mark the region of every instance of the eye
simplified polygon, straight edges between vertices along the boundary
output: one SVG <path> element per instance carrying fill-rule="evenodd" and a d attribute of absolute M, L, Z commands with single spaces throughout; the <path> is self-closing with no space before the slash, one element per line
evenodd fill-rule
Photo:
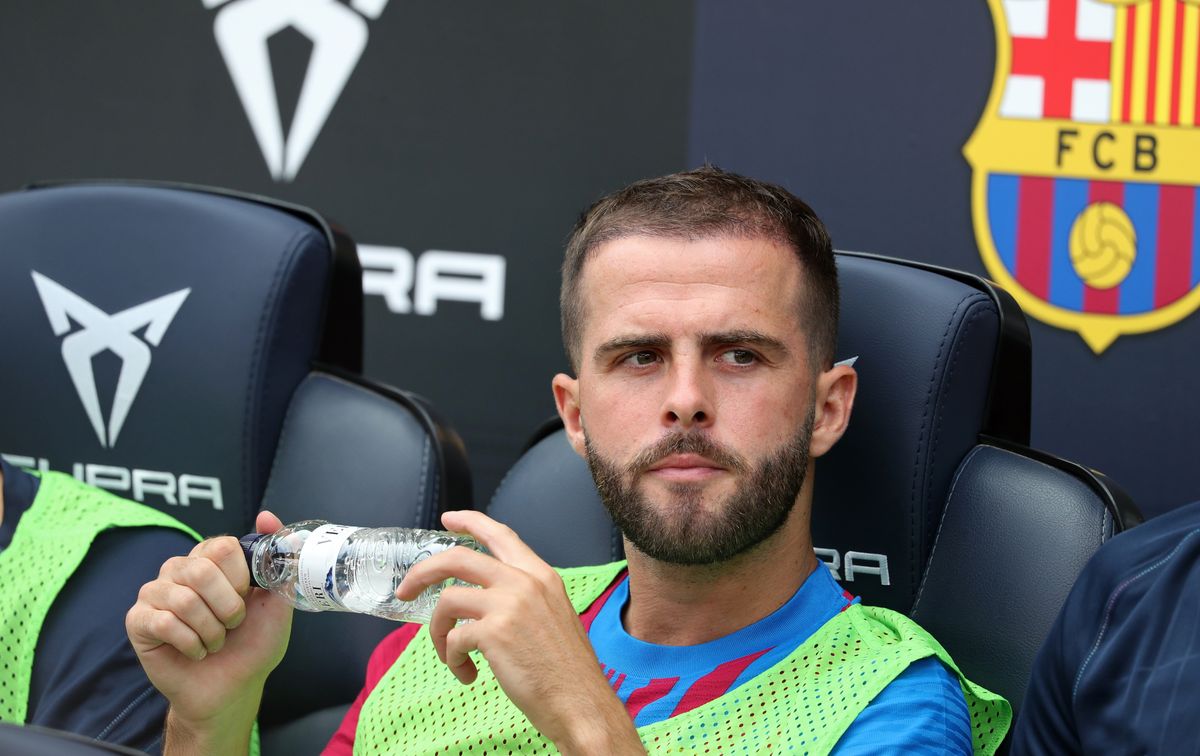
<path fill-rule="evenodd" d="M 741 366 L 751 365 L 758 361 L 758 357 L 754 352 L 744 349 L 730 349 L 720 354 L 719 360 L 725 364 Z"/>
<path fill-rule="evenodd" d="M 659 359 L 655 352 L 648 350 L 642 350 L 628 355 L 621 362 L 636 367 L 645 367 L 654 364 Z"/>

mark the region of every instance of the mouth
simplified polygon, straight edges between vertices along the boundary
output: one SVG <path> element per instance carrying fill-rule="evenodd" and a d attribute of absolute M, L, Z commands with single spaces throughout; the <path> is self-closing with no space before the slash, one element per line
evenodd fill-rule
<path fill-rule="evenodd" d="M 662 458 L 647 469 L 647 474 L 658 479 L 674 482 L 683 482 L 704 481 L 725 472 L 725 468 L 703 456 L 695 454 L 675 454 Z"/>

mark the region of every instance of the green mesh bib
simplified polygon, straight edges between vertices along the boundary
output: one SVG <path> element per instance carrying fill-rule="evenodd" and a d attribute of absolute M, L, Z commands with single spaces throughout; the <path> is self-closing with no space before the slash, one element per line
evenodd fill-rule
<path fill-rule="evenodd" d="M 96 536 L 108 528 L 154 526 L 179 529 L 198 539 L 196 533 L 170 516 L 151 508 L 84 485 L 63 473 L 47 472 L 41 475 L 41 483 L 32 506 L 22 515 L 9 546 L 0 555 L 0 631 L 3 635 L 3 667 L 0 671 L 0 721 L 23 724 L 25 720 L 35 648 L 45 618 L 58 594 L 83 560 Z"/>
<path fill-rule="evenodd" d="M 827 623 L 781 662 L 721 697 L 674 717 L 637 729 L 644 745 L 650 753 L 755 753 L 772 750 L 827 754 L 866 705 L 912 662 L 934 655 L 957 674 L 967 702 L 976 753 L 993 754 L 1012 721 L 1008 701 L 966 680 L 939 643 L 908 618 L 885 609 L 853 605 Z M 426 629 L 422 629 L 364 702 L 356 733 L 355 754 L 478 753 L 482 752 L 555 753 L 555 749 L 504 694 L 482 655 L 472 655 L 479 669 L 478 679 L 470 686 L 462 685 L 438 659 Z M 604 590 L 624 566 L 623 562 L 599 567 L 560 570 L 574 608 L 582 613 Z"/>

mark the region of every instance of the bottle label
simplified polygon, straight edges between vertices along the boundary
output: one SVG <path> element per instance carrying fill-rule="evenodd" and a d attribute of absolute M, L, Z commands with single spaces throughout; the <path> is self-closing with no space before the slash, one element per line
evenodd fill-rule
<path fill-rule="evenodd" d="M 300 550 L 298 583 L 301 593 L 315 611 L 329 611 L 344 610 L 340 604 L 334 600 L 333 571 L 343 544 L 351 534 L 362 528 L 332 524 L 325 524 L 313 531 Z"/>

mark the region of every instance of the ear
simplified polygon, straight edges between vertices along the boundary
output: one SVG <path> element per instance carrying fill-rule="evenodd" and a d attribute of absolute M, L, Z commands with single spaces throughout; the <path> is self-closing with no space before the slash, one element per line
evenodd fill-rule
<path fill-rule="evenodd" d="M 584 436 L 578 390 L 579 386 L 578 380 L 560 372 L 552 380 L 552 388 L 558 413 L 563 422 L 568 440 L 574 449 L 581 457 L 585 457 Z"/>
<path fill-rule="evenodd" d="M 852 367 L 844 365 L 836 365 L 829 370 L 817 375 L 813 432 L 810 447 L 810 456 L 814 458 L 826 454 L 837 442 L 847 430 L 857 388 L 857 373 Z"/>

